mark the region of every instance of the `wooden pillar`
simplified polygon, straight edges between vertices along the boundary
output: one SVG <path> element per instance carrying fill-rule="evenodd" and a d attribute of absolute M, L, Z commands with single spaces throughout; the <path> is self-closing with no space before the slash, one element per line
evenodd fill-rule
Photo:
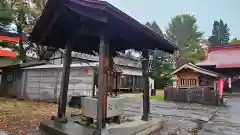
<path fill-rule="evenodd" d="M 143 58 L 142 62 L 142 66 L 143 82 L 143 113 L 142 120 L 147 121 L 148 121 L 149 117 L 150 109 L 149 105 L 150 107 L 149 94 L 149 85 L 148 70 L 148 52 L 149 51 L 145 50 L 142 52 Z"/>
<path fill-rule="evenodd" d="M 197 84 L 195 85 L 199 86 L 199 81 L 200 81 L 198 77 L 196 78 L 196 82 Z"/>
<path fill-rule="evenodd" d="M 115 78 L 115 83 L 116 81 L 115 86 L 115 96 L 117 96 L 117 92 L 119 91 L 119 85 L 118 84 L 119 80 L 118 73 L 116 73 Z"/>
<path fill-rule="evenodd" d="M 133 78 L 132 82 L 133 80 L 133 91 L 136 92 L 136 86 L 135 81 L 136 77 L 135 79 L 136 76 L 132 76 Z"/>
<path fill-rule="evenodd" d="M 112 91 L 114 80 L 115 76 L 114 78 L 113 69 L 114 62 L 113 57 L 113 53 L 114 49 L 113 51 L 113 45 L 109 45 L 108 50 L 107 48 L 108 54 L 108 70 L 109 68 L 108 73 L 109 77 L 108 78 L 108 82 L 107 80 L 108 86 L 107 84 L 108 88 L 108 92 L 112 95 Z"/>
<path fill-rule="evenodd" d="M 95 68 L 94 69 L 93 74 L 93 78 L 92 91 L 92 97 L 93 97 L 97 96 L 95 94 L 96 90 L 95 87 L 97 84 L 97 72 Z"/>
<path fill-rule="evenodd" d="M 109 40 L 105 32 L 104 31 L 100 33 L 100 40 L 99 57 L 99 64 L 98 87 L 98 92 L 97 97 L 98 95 L 97 112 L 97 128 L 98 130 L 102 130 L 106 125 L 105 120 L 106 120 L 107 102 L 107 84 L 105 75 L 108 75 L 104 73 L 106 73 L 106 69 L 108 65 L 108 60 Z"/>
<path fill-rule="evenodd" d="M 71 57 L 72 47 L 70 43 L 67 43 L 65 47 L 64 58 L 63 69 L 62 74 L 60 93 L 59 101 L 58 112 L 58 118 L 66 119 L 65 118 L 66 108 L 68 93 L 69 76 L 70 72 Z"/>

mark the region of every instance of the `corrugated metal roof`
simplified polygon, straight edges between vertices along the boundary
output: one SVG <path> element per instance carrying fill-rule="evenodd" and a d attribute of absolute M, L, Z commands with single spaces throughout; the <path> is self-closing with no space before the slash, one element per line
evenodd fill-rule
<path fill-rule="evenodd" d="M 137 60 L 127 59 L 129 58 L 122 57 L 116 56 L 118 57 L 114 57 L 114 63 L 118 65 L 132 67 L 141 68 L 142 66 L 141 61 Z M 84 53 L 79 52 L 75 52 L 73 51 L 71 55 L 73 56 L 71 57 L 82 59 L 91 61 L 96 62 L 98 62 L 99 61 L 99 57 L 97 56 L 92 55 Z M 65 52 L 63 51 L 65 50 L 61 49 L 58 51 Z"/>
<path fill-rule="evenodd" d="M 46 64 L 48 65 L 43 65 L 31 67 L 23 68 L 24 69 L 44 69 L 59 68 L 63 68 L 63 64 L 58 65 L 52 64 Z M 100 64 L 97 62 L 93 62 L 91 63 L 81 63 L 71 64 L 70 68 L 71 67 L 80 67 L 78 68 L 85 67 L 96 67 Z M 122 70 L 116 65 L 113 66 L 113 71 L 116 72 L 122 72 Z"/>
<path fill-rule="evenodd" d="M 196 64 L 198 66 L 215 66 L 216 65 L 216 61 L 204 60 Z"/>
<path fill-rule="evenodd" d="M 236 48 L 233 48 L 231 45 L 231 48 L 219 48 L 211 50 L 208 54 L 208 59 L 198 63 L 195 65 L 202 66 L 206 66 L 215 65 L 217 69 L 218 68 L 223 68 L 240 67 L 240 47 L 239 49 L 236 45 Z"/>
<path fill-rule="evenodd" d="M 23 68 L 24 69 L 44 69 L 59 68 L 63 68 L 63 64 L 57 65 L 51 64 L 47 64 L 49 65 L 44 65 L 31 67 Z M 71 67 L 94 67 L 98 66 L 98 62 L 94 62 L 92 63 L 83 63 L 71 64 Z"/>

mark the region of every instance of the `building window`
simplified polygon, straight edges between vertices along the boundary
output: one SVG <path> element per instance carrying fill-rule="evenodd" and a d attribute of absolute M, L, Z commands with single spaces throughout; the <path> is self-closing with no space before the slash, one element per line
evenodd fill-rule
<path fill-rule="evenodd" d="M 178 85 L 183 86 L 196 86 L 197 84 L 197 80 L 195 79 L 181 79 L 180 82 L 180 84 Z"/>
<path fill-rule="evenodd" d="M 204 77 L 200 77 L 199 80 L 199 85 L 204 86 L 211 86 L 212 85 L 212 81 L 211 83 L 210 79 Z"/>

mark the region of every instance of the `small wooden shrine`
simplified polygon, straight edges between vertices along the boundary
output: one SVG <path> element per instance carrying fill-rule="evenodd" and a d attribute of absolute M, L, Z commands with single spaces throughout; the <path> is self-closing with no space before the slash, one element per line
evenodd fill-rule
<path fill-rule="evenodd" d="M 183 65 L 177 69 L 172 73 L 173 77 L 173 82 L 174 86 L 172 87 L 166 87 L 164 90 L 164 96 L 165 100 L 181 102 L 196 103 L 214 105 L 218 105 L 222 104 L 223 98 L 222 94 L 223 86 L 223 80 L 219 74 L 199 67 L 191 63 L 189 63 Z"/>
<path fill-rule="evenodd" d="M 220 75 L 219 74 L 212 71 L 207 70 L 199 67 L 193 64 L 190 63 L 182 65 L 180 68 L 179 68 L 175 70 L 172 74 L 174 75 L 174 79 L 172 80 L 176 81 L 176 86 L 180 88 L 184 88 L 201 87 L 209 87 L 215 90 L 216 90 L 217 86 L 217 79 Z"/>

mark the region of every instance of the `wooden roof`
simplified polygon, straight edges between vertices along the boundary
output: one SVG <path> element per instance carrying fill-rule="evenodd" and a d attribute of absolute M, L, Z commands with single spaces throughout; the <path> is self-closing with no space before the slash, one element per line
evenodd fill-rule
<path fill-rule="evenodd" d="M 184 69 L 190 69 L 196 72 L 206 75 L 214 77 L 219 77 L 220 75 L 219 74 L 209 70 L 207 70 L 203 68 L 201 68 L 191 63 L 187 63 L 189 64 L 185 64 L 180 67 L 179 68 L 172 72 L 172 75 L 176 74 L 180 71 Z"/>
<path fill-rule="evenodd" d="M 147 49 L 156 49 L 162 50 L 166 52 L 173 53 L 178 47 L 154 32 L 134 19 L 107 2 L 103 1 L 95 0 L 49 0 L 46 5 L 40 18 L 37 22 L 29 38 L 29 40 L 38 44 L 56 47 L 57 48 L 64 48 L 65 44 L 67 40 L 73 45 L 73 50 L 75 51 L 87 53 L 94 51 L 92 50 L 98 51 L 99 47 L 99 33 L 104 29 L 110 40 L 110 45 L 114 45 L 115 50 L 119 50 L 134 49 L 138 50 Z"/>

